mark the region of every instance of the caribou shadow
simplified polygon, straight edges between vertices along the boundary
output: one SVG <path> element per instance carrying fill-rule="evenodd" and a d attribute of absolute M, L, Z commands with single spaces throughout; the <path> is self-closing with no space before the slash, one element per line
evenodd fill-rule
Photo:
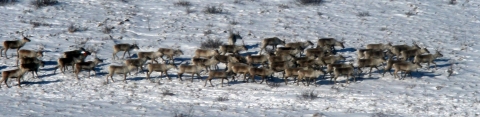
<path fill-rule="evenodd" d="M 428 72 L 421 71 L 417 72 L 412 72 L 413 74 L 412 73 L 413 77 L 420 78 L 423 76 L 430 77 L 430 78 L 434 78 L 436 76 L 441 76 L 439 75 L 433 74 L 432 72 Z"/>
<path fill-rule="evenodd" d="M 146 77 L 136 77 L 130 78 L 127 76 L 126 80 L 133 81 L 138 81 L 146 79 Z"/>
<path fill-rule="evenodd" d="M 232 76 L 228 77 L 230 84 L 234 84 L 247 83 L 243 81 L 243 74 L 238 74 L 235 76 L 235 80 L 232 79 Z M 249 79 L 250 75 L 247 74 L 246 77 L 246 79 Z"/>
<path fill-rule="evenodd" d="M 152 72 L 151 76 L 150 74 L 150 79 L 155 80 L 153 79 L 165 80 L 169 80 L 167 79 L 169 78 L 167 77 L 173 78 L 172 79 L 177 77 L 177 75 L 173 75 L 173 73 L 169 73 L 168 72 L 168 77 L 166 75 L 165 74 L 161 74 L 161 76 L 160 76 L 160 72 Z"/>
<path fill-rule="evenodd" d="M 253 52 L 248 52 L 240 53 L 240 55 L 244 57 L 248 55 L 255 55 L 259 53 L 259 51 L 255 51 Z"/>
<path fill-rule="evenodd" d="M 257 44 L 249 45 L 245 45 L 247 49 L 259 48 L 257 47 L 259 47 L 259 43 L 255 43 Z"/>
<path fill-rule="evenodd" d="M 39 84 L 47 84 L 59 82 L 63 81 L 64 80 L 56 79 L 58 80 L 48 81 L 42 81 L 44 80 L 36 82 L 30 81 L 24 81 L 20 83 L 22 84 L 30 85 Z"/>
<path fill-rule="evenodd" d="M 2 70 L 8 67 L 6 66 L 0 66 L 0 70 Z"/>
<path fill-rule="evenodd" d="M 133 56 L 126 57 L 129 58 L 138 58 L 138 55 L 136 54 L 131 55 Z M 128 55 L 127 54 L 127 56 L 128 56 Z"/>
<path fill-rule="evenodd" d="M 436 59 L 434 60 L 435 62 L 440 61 L 445 62 L 446 61 L 450 61 L 452 59 Z"/>
<path fill-rule="evenodd" d="M 183 62 L 187 61 L 187 62 L 191 60 L 191 58 L 174 58 L 174 60 L 176 63 L 175 64 L 179 63 L 178 64 L 184 63 Z M 168 61 L 170 60 L 165 60 Z M 181 62 L 178 62 L 179 61 Z"/>
<path fill-rule="evenodd" d="M 46 52 L 59 52 L 57 51 L 46 50 L 42 50 L 42 51 L 45 55 Z"/>
<path fill-rule="evenodd" d="M 338 50 L 335 52 L 354 52 L 357 50 L 354 48 L 346 48 Z"/>
<path fill-rule="evenodd" d="M 45 66 L 53 65 L 57 65 L 57 61 L 44 61 L 45 65 L 44 63 Z"/>
<path fill-rule="evenodd" d="M 337 83 L 347 83 L 348 80 L 350 83 L 354 82 L 355 79 L 355 82 L 359 81 L 370 80 L 376 80 L 380 79 L 380 77 L 376 78 L 366 78 L 355 76 L 348 78 L 350 79 L 346 79 L 346 76 L 340 76 L 339 78 L 338 76 Z M 331 82 L 330 77 L 326 78 L 320 80 L 317 80 L 316 84 L 319 85 L 335 85 L 334 81 L 332 80 Z M 353 77 L 354 77 L 356 78 L 354 79 Z"/>
<path fill-rule="evenodd" d="M 52 73 L 50 74 L 40 75 L 39 78 L 42 77 L 49 77 L 57 74 L 53 73 Z"/>
<path fill-rule="evenodd" d="M 108 63 L 102 63 L 98 64 L 95 68 L 97 71 L 97 69 L 100 70 L 100 68 L 104 68 L 102 67 L 110 64 Z"/>
<path fill-rule="evenodd" d="M 191 81 L 192 79 L 191 80 L 192 76 L 191 74 L 185 74 L 185 72 L 182 76 L 183 81 Z M 199 81 L 203 81 L 204 80 L 204 76 L 203 78 L 202 74 L 200 74 L 200 77 L 197 77 L 197 75 L 194 75 L 193 80 L 194 81 L 196 81 L 197 78 Z M 179 77 L 176 78 L 181 79 Z"/>
<path fill-rule="evenodd" d="M 435 65 L 434 64 L 430 64 L 430 66 L 426 66 L 428 65 L 425 63 L 420 64 L 422 65 L 422 68 L 426 68 L 429 69 L 427 68 L 434 69 L 435 69 Z M 441 68 L 448 67 L 452 64 L 437 64 L 437 68 Z"/>
<path fill-rule="evenodd" d="M 262 82 L 262 76 L 261 78 L 261 76 L 254 76 L 254 77 L 256 83 L 260 83 L 260 82 L 264 83 L 271 82 L 276 83 L 281 82 L 274 79 L 277 77 L 272 77 L 268 76 L 264 77 L 266 78 L 264 82 Z M 252 82 L 252 80 L 248 78 L 248 75 L 247 77 L 247 81 Z"/>
<path fill-rule="evenodd" d="M 242 80 L 240 80 L 236 79 L 236 81 L 229 79 L 229 81 L 227 82 L 226 79 L 224 83 L 227 84 L 228 83 L 229 85 L 239 84 L 244 83 L 246 83 Z M 219 80 L 220 80 L 220 79 L 219 78 Z"/>
<path fill-rule="evenodd" d="M 97 72 L 96 76 L 105 76 L 109 73 L 106 72 Z"/>
<path fill-rule="evenodd" d="M 282 77 L 272 77 L 267 79 L 268 82 L 273 83 L 284 83 L 285 81 L 283 78 L 284 75 L 279 75 Z"/>
<path fill-rule="evenodd" d="M 355 76 L 355 81 L 361 81 L 373 80 L 377 80 L 381 78 L 381 76 L 377 77 L 359 77 Z M 349 78 L 348 80 L 351 82 L 353 82 L 354 80 L 354 78 Z M 346 83 L 346 82 L 345 76 L 343 77 L 345 80 L 344 79 L 345 83 Z"/>
<path fill-rule="evenodd" d="M 401 78 L 403 80 L 407 79 L 408 77 L 408 79 L 412 78 L 416 78 L 419 79 L 423 77 L 424 76 L 426 76 L 432 78 L 436 76 L 440 76 L 438 75 L 432 74 L 431 72 L 417 71 L 419 72 L 413 71 L 411 73 L 411 77 L 410 74 L 408 74 L 404 77 L 403 78 L 404 72 L 398 74 Z"/>

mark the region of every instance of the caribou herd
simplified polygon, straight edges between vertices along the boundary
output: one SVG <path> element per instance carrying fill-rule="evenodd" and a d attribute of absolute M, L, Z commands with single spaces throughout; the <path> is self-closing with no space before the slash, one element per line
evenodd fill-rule
<path fill-rule="evenodd" d="M 114 81 L 113 76 L 116 74 L 122 74 L 124 83 L 131 71 L 136 71 L 138 73 L 143 71 L 145 65 L 147 72 L 145 78 L 149 80 L 153 72 L 161 72 L 160 76 L 165 75 L 170 81 L 171 79 L 167 72 L 172 69 L 177 69 L 177 78 L 183 81 L 182 77 L 184 73 L 191 74 L 190 82 L 193 82 L 195 74 L 197 79 L 201 79 L 201 73 L 205 71 L 208 77 L 205 81 L 204 87 L 209 82 L 212 87 L 211 79 L 221 79 L 223 88 L 223 81 L 236 81 L 236 77 L 243 76 L 243 82 L 255 82 L 255 76 L 262 77 L 260 84 L 274 78 L 272 74 L 281 73 L 286 85 L 291 77 L 298 86 L 301 81 L 304 85 L 317 84 L 317 81 L 328 77 L 330 81 L 336 83 L 339 77 L 345 77 L 348 84 L 352 77 L 355 82 L 357 77 L 363 77 L 363 68 L 369 68 L 368 77 L 371 77 L 373 67 L 378 71 L 382 71 L 382 77 L 388 72 L 396 78 L 402 79 L 398 74 L 399 71 L 404 73 L 403 79 L 409 73 L 412 78 L 412 72 L 422 68 L 421 63 L 427 63 L 427 68 L 430 68 L 430 64 L 434 64 L 436 69 L 435 59 L 443 56 L 437 48 L 434 54 L 424 47 L 421 47 L 415 42 L 411 45 L 404 44 L 400 45 L 395 45 L 388 43 L 367 44 L 364 49 L 356 48 L 357 58 L 347 60 L 348 57 L 341 55 L 337 55 L 337 48 L 345 48 L 343 41 L 339 41 L 333 38 L 319 38 L 316 45 L 312 41 L 298 42 L 287 42 L 277 37 L 264 38 L 261 43 L 259 53 L 256 55 L 241 53 L 249 50 L 246 45 L 235 45 L 237 39 L 243 39 L 238 33 L 229 33 L 228 44 L 219 46 L 218 49 L 195 49 L 190 62 L 175 64 L 175 58 L 185 54 L 180 49 L 164 48 L 160 48 L 156 51 L 146 52 L 137 52 L 137 58 L 130 58 L 132 50 L 139 49 L 139 45 L 125 43 L 113 45 L 112 60 L 119 59 L 117 53 L 123 51 L 123 55 L 121 59 L 125 58 L 126 52 L 129 56 L 124 61 L 123 65 L 111 65 L 107 67 L 106 82 Z M 1 50 L 1 56 L 7 57 L 6 53 L 8 49 L 17 49 L 17 69 L 2 71 L 2 78 L 0 82 L 5 83 L 8 88 L 7 80 L 11 78 L 17 78 L 18 86 L 21 87 L 20 82 L 23 75 L 30 71 L 34 74 L 46 63 L 39 58 L 44 56 L 42 50 L 33 50 L 21 49 L 30 39 L 22 34 L 23 38 L 18 40 L 4 41 Z M 57 59 L 54 75 L 59 68 L 63 74 L 67 71 L 69 66 L 77 79 L 79 79 L 78 74 L 82 71 L 89 71 L 89 78 L 91 70 L 96 74 L 95 67 L 105 61 L 96 57 L 91 61 L 84 60 L 95 51 L 82 48 L 81 49 L 63 52 L 63 56 Z M 220 69 L 218 65 L 221 63 L 225 64 L 225 68 Z M 156 61 L 160 57 L 164 63 Z M 393 67 L 394 70 L 393 75 L 391 72 Z M 272 46 L 271 50 L 268 46 Z"/>

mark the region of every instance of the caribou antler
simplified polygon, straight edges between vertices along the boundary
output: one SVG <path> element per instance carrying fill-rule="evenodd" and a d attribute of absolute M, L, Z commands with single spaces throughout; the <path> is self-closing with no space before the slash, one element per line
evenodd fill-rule
<path fill-rule="evenodd" d="M 20 31 L 20 33 L 22 37 L 26 37 L 24 34 L 23 30 L 21 33 Z"/>
<path fill-rule="evenodd" d="M 232 28 L 231 28 L 228 30 L 229 34 L 233 34 L 234 33 Z"/>
<path fill-rule="evenodd" d="M 45 45 L 43 44 L 37 44 L 38 49 L 39 51 L 43 51 L 45 47 Z"/>
<path fill-rule="evenodd" d="M 437 47 L 436 45 L 434 49 L 436 50 L 434 51 L 436 51 L 440 50 L 439 49 L 438 45 Z"/>
<path fill-rule="evenodd" d="M 453 67 L 455 63 L 455 61 L 451 60 L 453 61 L 448 62 L 450 63 L 449 69 L 446 71 L 450 74 L 448 74 L 448 78 L 452 75 L 454 71 L 453 72 Z"/>
<path fill-rule="evenodd" d="M 417 41 L 412 40 L 412 44 L 415 46 L 420 47 L 417 42 Z"/>
<path fill-rule="evenodd" d="M 91 52 L 94 56 L 95 54 L 95 58 L 98 51 L 98 48 L 95 46 L 90 46 L 86 48 L 86 51 Z"/>

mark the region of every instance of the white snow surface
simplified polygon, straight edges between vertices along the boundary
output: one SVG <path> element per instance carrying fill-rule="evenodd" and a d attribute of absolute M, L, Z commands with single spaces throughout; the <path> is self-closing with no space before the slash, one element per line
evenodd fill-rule
<path fill-rule="evenodd" d="M 480 48 L 478 44 L 480 25 L 480 1 L 472 0 L 457 0 L 458 4 L 450 5 L 448 0 L 327 0 L 320 5 L 299 5 L 293 0 L 189 0 L 192 5 L 188 14 L 185 7 L 173 5 L 178 0 L 128 0 L 124 3 L 120 0 L 60 0 L 58 5 L 35 9 L 28 0 L 11 5 L 0 6 L 0 41 L 13 40 L 21 38 L 17 31 L 25 31 L 32 41 L 27 43 L 22 49 L 37 49 L 43 45 L 45 49 L 45 56 L 40 58 L 48 63 L 39 71 L 40 79 L 33 78 L 31 73 L 26 74 L 23 79 L 22 88 L 17 87 L 16 79 L 9 80 L 10 89 L 3 84 L 0 90 L 0 112 L 2 116 L 171 116 L 178 114 L 197 116 L 247 117 L 260 116 L 284 116 L 293 117 L 318 115 L 325 116 L 479 116 L 480 104 L 479 94 L 480 85 L 479 69 L 480 63 L 475 63 Z M 353 82 L 347 84 L 344 77 L 339 78 L 340 82 L 335 84 L 326 79 L 319 79 L 318 86 L 297 86 L 290 78 L 288 86 L 284 84 L 280 73 L 276 73 L 273 81 L 278 83 L 280 87 L 271 87 L 265 84 L 231 81 L 229 85 L 220 86 L 220 80 L 213 80 L 214 87 L 203 87 L 207 75 L 202 72 L 202 79 L 196 79 L 191 83 L 189 74 L 184 75 L 184 81 L 180 81 L 177 77 L 176 69 L 169 71 L 173 81 L 169 81 L 157 72 L 152 74 L 154 83 L 145 79 L 146 72 L 128 75 L 126 84 L 120 75 L 114 75 L 115 82 L 106 84 L 107 66 L 122 64 L 125 59 L 112 60 L 113 45 L 117 43 L 138 43 L 140 49 L 131 52 L 154 51 L 161 47 L 172 48 L 180 48 L 185 54 L 176 59 L 177 65 L 182 61 L 189 61 L 195 50 L 200 47 L 200 43 L 209 38 L 227 42 L 229 28 L 239 32 L 249 49 L 241 54 L 258 52 L 261 39 L 269 37 L 278 37 L 289 42 L 309 40 L 315 42 L 320 38 L 331 37 L 344 41 L 346 47 L 337 53 L 348 57 L 346 61 L 358 59 L 355 50 L 372 43 L 410 44 L 415 41 L 432 52 L 438 47 L 444 56 L 435 60 L 439 70 L 422 68 L 417 72 L 413 72 L 413 78 L 408 77 L 403 80 L 396 79 L 388 73 L 382 78 L 381 70 L 375 70 L 372 76 L 365 75 Z M 76 80 L 70 68 L 65 74 L 59 73 L 53 74 L 58 59 L 63 52 L 76 49 L 78 41 L 87 38 L 92 38 L 85 45 L 100 50 L 95 55 L 105 61 L 98 66 L 96 76 L 87 77 L 88 72 L 81 72 L 80 80 Z M 1 71 L 16 69 L 14 49 L 7 52 L 10 59 L 4 57 L 0 59 Z M 299 99 L 298 96 L 304 91 L 312 91 L 319 97 L 311 101 Z M 225 10 L 224 14 L 207 14 L 202 11 L 208 6 L 216 6 Z M 87 30 L 71 33 L 66 30 L 70 24 Z M 109 35 L 101 32 L 105 25 L 114 28 Z M 447 71 L 453 62 L 453 75 L 449 78 Z M 227 101 L 218 101 L 218 97 L 227 97 Z M 39 27 L 34 27 L 31 22 L 41 23 Z M 166 90 L 170 91 L 173 95 L 163 95 Z M 211 30 L 213 34 L 205 35 L 206 30 Z M 230 21 L 237 21 L 238 25 L 231 25 Z M 369 16 L 357 16 L 367 12 Z M 94 56 L 89 56 L 86 60 L 92 60 Z M 407 17 L 409 11 L 414 14 Z M 220 68 L 224 69 L 224 64 L 220 64 Z"/>

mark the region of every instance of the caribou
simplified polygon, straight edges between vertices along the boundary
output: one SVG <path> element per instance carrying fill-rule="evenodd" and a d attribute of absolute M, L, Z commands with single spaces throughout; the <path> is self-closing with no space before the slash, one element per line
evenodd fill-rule
<path fill-rule="evenodd" d="M 299 82 L 303 79 L 305 79 L 307 81 L 307 85 L 305 86 L 309 86 L 311 80 L 313 80 L 313 84 L 314 83 L 316 87 L 317 85 L 316 81 L 319 76 L 320 78 L 320 75 L 324 75 L 326 73 L 321 70 L 317 70 L 309 69 L 305 70 L 301 69 L 296 72 L 298 72 L 297 85 L 299 85 Z M 302 81 L 302 82 L 304 85 L 306 84 Z"/>
<path fill-rule="evenodd" d="M 149 59 L 153 62 L 154 61 L 157 63 L 159 63 L 156 59 L 164 55 L 162 54 L 164 53 L 157 51 L 155 52 L 138 52 L 137 54 L 139 59 L 140 58 L 144 58 Z"/>
<path fill-rule="evenodd" d="M 277 45 L 285 45 L 285 40 L 286 39 L 282 40 L 277 37 L 272 37 L 270 38 L 266 38 L 262 40 L 261 48 L 259 53 L 262 53 L 262 50 L 265 50 L 266 52 L 266 47 L 269 45 L 271 45 L 273 48 L 274 51 L 277 47 Z"/>
<path fill-rule="evenodd" d="M 383 71 L 382 76 L 384 76 L 387 71 L 391 74 L 389 75 L 393 75 L 391 71 L 393 64 L 398 63 L 406 63 L 407 61 L 402 60 L 404 59 L 400 59 L 392 60 L 394 59 L 390 56 L 387 61 L 386 63 L 387 63 Z"/>
<path fill-rule="evenodd" d="M 407 74 L 411 74 L 410 75 L 412 79 L 411 71 L 422 67 L 419 63 L 412 63 L 408 62 L 405 62 L 401 63 L 394 63 L 393 66 L 394 70 L 395 68 L 394 74 L 394 78 L 395 78 L 399 77 L 400 78 L 398 79 L 403 79 L 398 76 L 398 72 L 400 71 L 404 71 L 405 73 L 404 77 L 406 77 Z"/>
<path fill-rule="evenodd" d="M 130 51 L 135 49 L 139 49 L 138 45 L 136 43 L 132 44 L 128 44 L 124 43 L 125 44 L 117 44 L 113 46 L 113 52 L 114 50 L 112 57 L 113 55 L 113 59 L 118 58 L 119 58 L 116 54 L 121 51 L 124 51 L 124 53 L 122 57 L 122 59 L 124 58 L 126 53 L 128 53 L 128 56 L 131 56 Z"/>
<path fill-rule="evenodd" d="M 109 76 L 112 81 L 113 82 L 114 82 L 113 77 L 114 74 L 123 74 L 124 80 L 125 84 L 126 83 L 126 79 L 127 73 L 130 74 L 130 71 L 138 67 L 134 66 L 135 65 L 110 65 L 108 68 L 108 75 L 106 77 L 106 81 L 107 79 L 106 83 L 110 82 L 109 81 L 108 78 Z"/>
<path fill-rule="evenodd" d="M 33 77 L 35 78 L 35 73 L 38 79 L 39 75 L 38 77 L 38 71 L 40 67 L 44 67 L 45 63 L 45 62 L 38 59 L 39 58 L 31 57 L 27 57 L 25 58 L 21 58 L 20 62 L 21 67 L 26 68 L 28 68 L 31 72 Z"/>
<path fill-rule="evenodd" d="M 319 47 L 325 47 L 330 49 L 334 51 L 335 53 L 335 46 L 340 46 L 342 49 L 346 47 L 344 47 L 344 42 L 338 41 L 336 39 L 332 38 L 322 38 L 318 39 L 317 45 L 317 49 Z"/>
<path fill-rule="evenodd" d="M 366 45 L 366 49 L 370 49 L 375 50 L 382 51 L 386 50 L 392 46 L 392 43 L 390 42 L 386 44 L 380 44 L 382 43 L 378 44 L 368 44 Z"/>
<path fill-rule="evenodd" d="M 434 64 L 434 68 L 437 69 L 437 66 L 435 62 L 434 61 L 435 59 L 439 57 L 443 57 L 443 53 L 442 55 L 437 49 L 435 54 L 420 55 L 416 55 L 414 58 L 413 62 L 416 63 L 427 63 L 428 69 L 430 69 L 430 63 Z"/>
<path fill-rule="evenodd" d="M 246 51 L 248 50 L 246 46 L 244 45 L 238 46 L 240 45 L 220 45 L 218 50 L 221 55 L 225 55 L 227 53 L 239 54 L 240 51 Z"/>
<path fill-rule="evenodd" d="M 377 68 L 375 69 L 379 70 L 378 67 L 378 66 L 386 62 L 387 61 L 383 58 L 371 58 L 367 59 L 358 59 L 358 69 L 360 72 L 364 72 L 361 69 L 365 67 L 370 67 L 369 76 L 369 77 L 371 76 L 371 72 L 373 68 Z"/>
<path fill-rule="evenodd" d="M 244 80 L 242 81 L 246 82 L 246 77 L 249 72 L 249 69 L 252 67 L 248 65 L 243 63 L 228 63 L 227 68 L 228 68 L 227 72 L 232 72 L 236 75 L 232 75 L 232 79 L 235 80 L 235 76 L 238 74 L 243 74 L 244 78 Z"/>
<path fill-rule="evenodd" d="M 238 39 L 242 39 L 241 35 L 240 37 L 238 30 L 237 33 L 233 33 L 232 31 L 229 31 L 228 44 L 231 45 L 235 45 L 235 44 L 237 40 Z"/>
<path fill-rule="evenodd" d="M 173 64 L 175 62 L 174 59 L 174 57 L 177 57 L 184 54 L 182 50 L 178 49 L 174 50 L 176 49 L 166 48 L 159 48 L 157 51 L 162 53 L 163 56 L 161 56 L 160 58 L 164 61 L 166 60 L 162 59 L 164 58 L 162 57 L 165 56 L 169 59 L 172 60 Z"/>
<path fill-rule="evenodd" d="M 31 69 L 21 66 L 19 67 L 21 68 L 11 70 L 3 71 L 2 72 L 2 78 L 0 82 L 0 83 L 4 82 L 8 89 L 9 87 L 7 83 L 8 79 L 13 78 L 17 78 L 18 83 L 18 87 L 22 88 L 21 87 L 21 83 L 20 81 L 25 73 L 29 71 Z"/>
<path fill-rule="evenodd" d="M 207 72 L 211 70 L 211 66 L 215 66 L 214 67 L 216 70 L 218 66 L 216 65 L 219 63 L 218 59 L 214 56 L 213 56 L 208 59 L 202 58 L 198 58 L 192 57 L 191 61 L 193 64 L 194 65 L 200 65 L 205 66 L 205 69 Z"/>
<path fill-rule="evenodd" d="M 96 73 L 95 68 L 98 64 L 103 62 L 104 61 L 100 59 L 95 57 L 93 61 L 91 61 L 75 63 L 74 68 L 75 68 L 74 71 L 76 72 L 74 72 L 77 79 L 78 81 L 78 75 L 81 71 L 82 70 L 87 70 L 88 72 L 88 76 L 92 75 L 89 73 L 92 71 L 94 71 L 94 75 L 96 75 Z"/>
<path fill-rule="evenodd" d="M 218 55 L 220 54 L 218 50 L 214 50 L 202 49 L 197 49 L 196 51 L 195 49 L 195 53 L 194 57 L 197 58 L 202 57 L 209 58 L 213 56 Z"/>
<path fill-rule="evenodd" d="M 0 54 L 0 56 L 0 57 L 4 57 L 2 56 L 1 55 L 2 55 L 4 54 L 7 59 L 8 59 L 7 53 L 8 49 L 16 49 L 17 54 L 18 56 L 18 53 L 19 49 L 23 47 L 27 42 L 31 42 L 31 40 L 23 35 L 23 32 L 22 35 L 23 38 L 19 40 L 12 40 L 14 41 L 10 40 L 4 41 L 2 51 L 3 51 L 5 52 L 2 54 Z"/>
<path fill-rule="evenodd" d="M 268 61 L 269 55 L 253 55 L 249 54 L 248 56 L 247 54 L 246 61 L 247 59 L 247 64 L 251 66 L 253 64 L 262 64 L 262 66 L 266 66 L 265 65 Z"/>
<path fill-rule="evenodd" d="M 143 71 L 143 65 L 146 63 L 147 59 L 148 58 L 137 58 L 135 59 L 128 59 L 124 61 L 124 64 L 128 66 L 135 66 L 137 69 L 137 73 L 140 73 L 138 72 Z M 139 68 L 141 69 L 138 69 Z"/>
<path fill-rule="evenodd" d="M 417 42 L 413 42 L 413 45 L 411 46 L 404 44 L 400 45 L 396 45 L 390 46 L 389 50 L 396 56 L 399 57 L 401 56 L 401 51 L 407 50 L 420 49 L 420 47 L 415 43 Z"/>
<path fill-rule="evenodd" d="M 193 82 L 194 76 L 195 75 L 197 75 L 198 80 L 199 79 L 201 78 L 200 73 L 204 68 L 205 70 L 205 66 L 201 64 L 197 65 L 185 65 L 183 64 L 182 66 L 181 64 L 177 73 L 179 79 L 180 78 L 181 81 L 183 81 L 182 77 L 184 73 L 188 73 L 191 74 L 191 82 Z"/>
<path fill-rule="evenodd" d="M 287 78 L 292 77 L 294 77 L 294 81 L 297 79 L 298 75 L 298 70 L 306 70 L 309 68 L 307 67 L 288 67 L 290 68 L 286 68 L 284 72 L 285 72 L 284 78 L 285 82 L 285 85 L 287 85 Z"/>
<path fill-rule="evenodd" d="M 146 73 L 146 77 L 149 81 L 150 80 L 150 76 L 152 73 L 153 72 L 160 72 L 160 76 L 164 73 L 166 77 L 170 80 L 171 80 L 170 75 L 169 77 L 167 71 L 173 68 L 178 69 L 178 68 L 175 64 L 171 63 L 167 64 L 155 64 L 151 63 L 146 66 L 148 70 L 147 75 Z"/>
<path fill-rule="evenodd" d="M 224 79 L 227 80 L 227 85 L 229 82 L 228 77 L 232 75 L 233 74 L 232 72 L 220 71 L 210 71 L 209 74 L 208 78 L 205 81 L 204 87 L 207 85 L 207 81 L 211 83 L 210 84 L 213 88 L 213 85 L 211 81 L 214 78 L 221 78 L 221 87 L 223 87 L 224 82 L 223 84 Z"/>
<path fill-rule="evenodd" d="M 313 46 L 314 44 L 310 41 L 307 41 L 303 42 L 295 42 L 287 43 L 286 42 L 285 47 L 289 47 L 301 50 L 300 53 L 301 54 L 302 54 L 301 52 L 305 50 L 307 48 L 309 47 L 307 46 Z"/>
<path fill-rule="evenodd" d="M 253 76 L 261 76 L 262 80 L 260 83 L 261 84 L 265 81 L 266 83 L 266 77 L 268 76 L 272 77 L 271 76 L 274 72 L 274 70 L 265 68 L 259 68 L 251 67 L 249 70 L 250 77 L 252 80 L 252 82 L 255 82 L 255 77 Z"/>
<path fill-rule="evenodd" d="M 81 61 L 84 56 L 82 56 L 80 57 L 64 58 L 60 58 L 57 60 L 57 64 L 58 64 L 55 68 L 54 74 L 55 74 L 57 69 L 60 68 L 62 73 L 64 74 L 66 72 L 64 72 L 67 68 L 67 66 L 72 66 L 72 70 L 74 70 L 74 64 L 77 63 L 81 62 Z"/>
<path fill-rule="evenodd" d="M 336 76 L 332 77 L 331 81 L 333 79 L 334 79 L 334 83 L 336 84 L 337 78 L 341 75 L 346 75 L 347 83 L 349 83 L 349 77 L 353 76 L 354 78 L 354 82 L 356 82 L 356 79 L 354 75 L 354 68 L 352 64 L 351 66 L 347 67 L 334 67 L 334 75 Z"/>
<path fill-rule="evenodd" d="M 21 49 L 23 50 L 19 50 L 17 56 L 17 61 L 16 65 L 18 66 L 19 61 L 23 58 L 30 57 L 43 57 L 43 51 L 41 50 L 37 51 L 33 50 L 29 50 Z"/>
<path fill-rule="evenodd" d="M 332 54 L 330 49 L 323 47 L 318 47 L 316 48 L 309 48 L 305 50 L 305 56 L 320 57 L 328 56 Z"/>
<path fill-rule="evenodd" d="M 64 52 L 62 57 L 65 58 L 79 58 L 81 62 L 84 62 L 87 57 L 87 56 L 92 54 L 92 52 L 85 50 L 83 47 L 78 50 L 76 50 L 68 51 Z"/>
<path fill-rule="evenodd" d="M 401 58 L 405 60 L 410 60 L 408 59 L 417 55 L 420 55 L 426 53 L 431 53 L 425 48 L 422 48 L 418 49 L 404 50 L 400 52 L 401 56 Z"/>

